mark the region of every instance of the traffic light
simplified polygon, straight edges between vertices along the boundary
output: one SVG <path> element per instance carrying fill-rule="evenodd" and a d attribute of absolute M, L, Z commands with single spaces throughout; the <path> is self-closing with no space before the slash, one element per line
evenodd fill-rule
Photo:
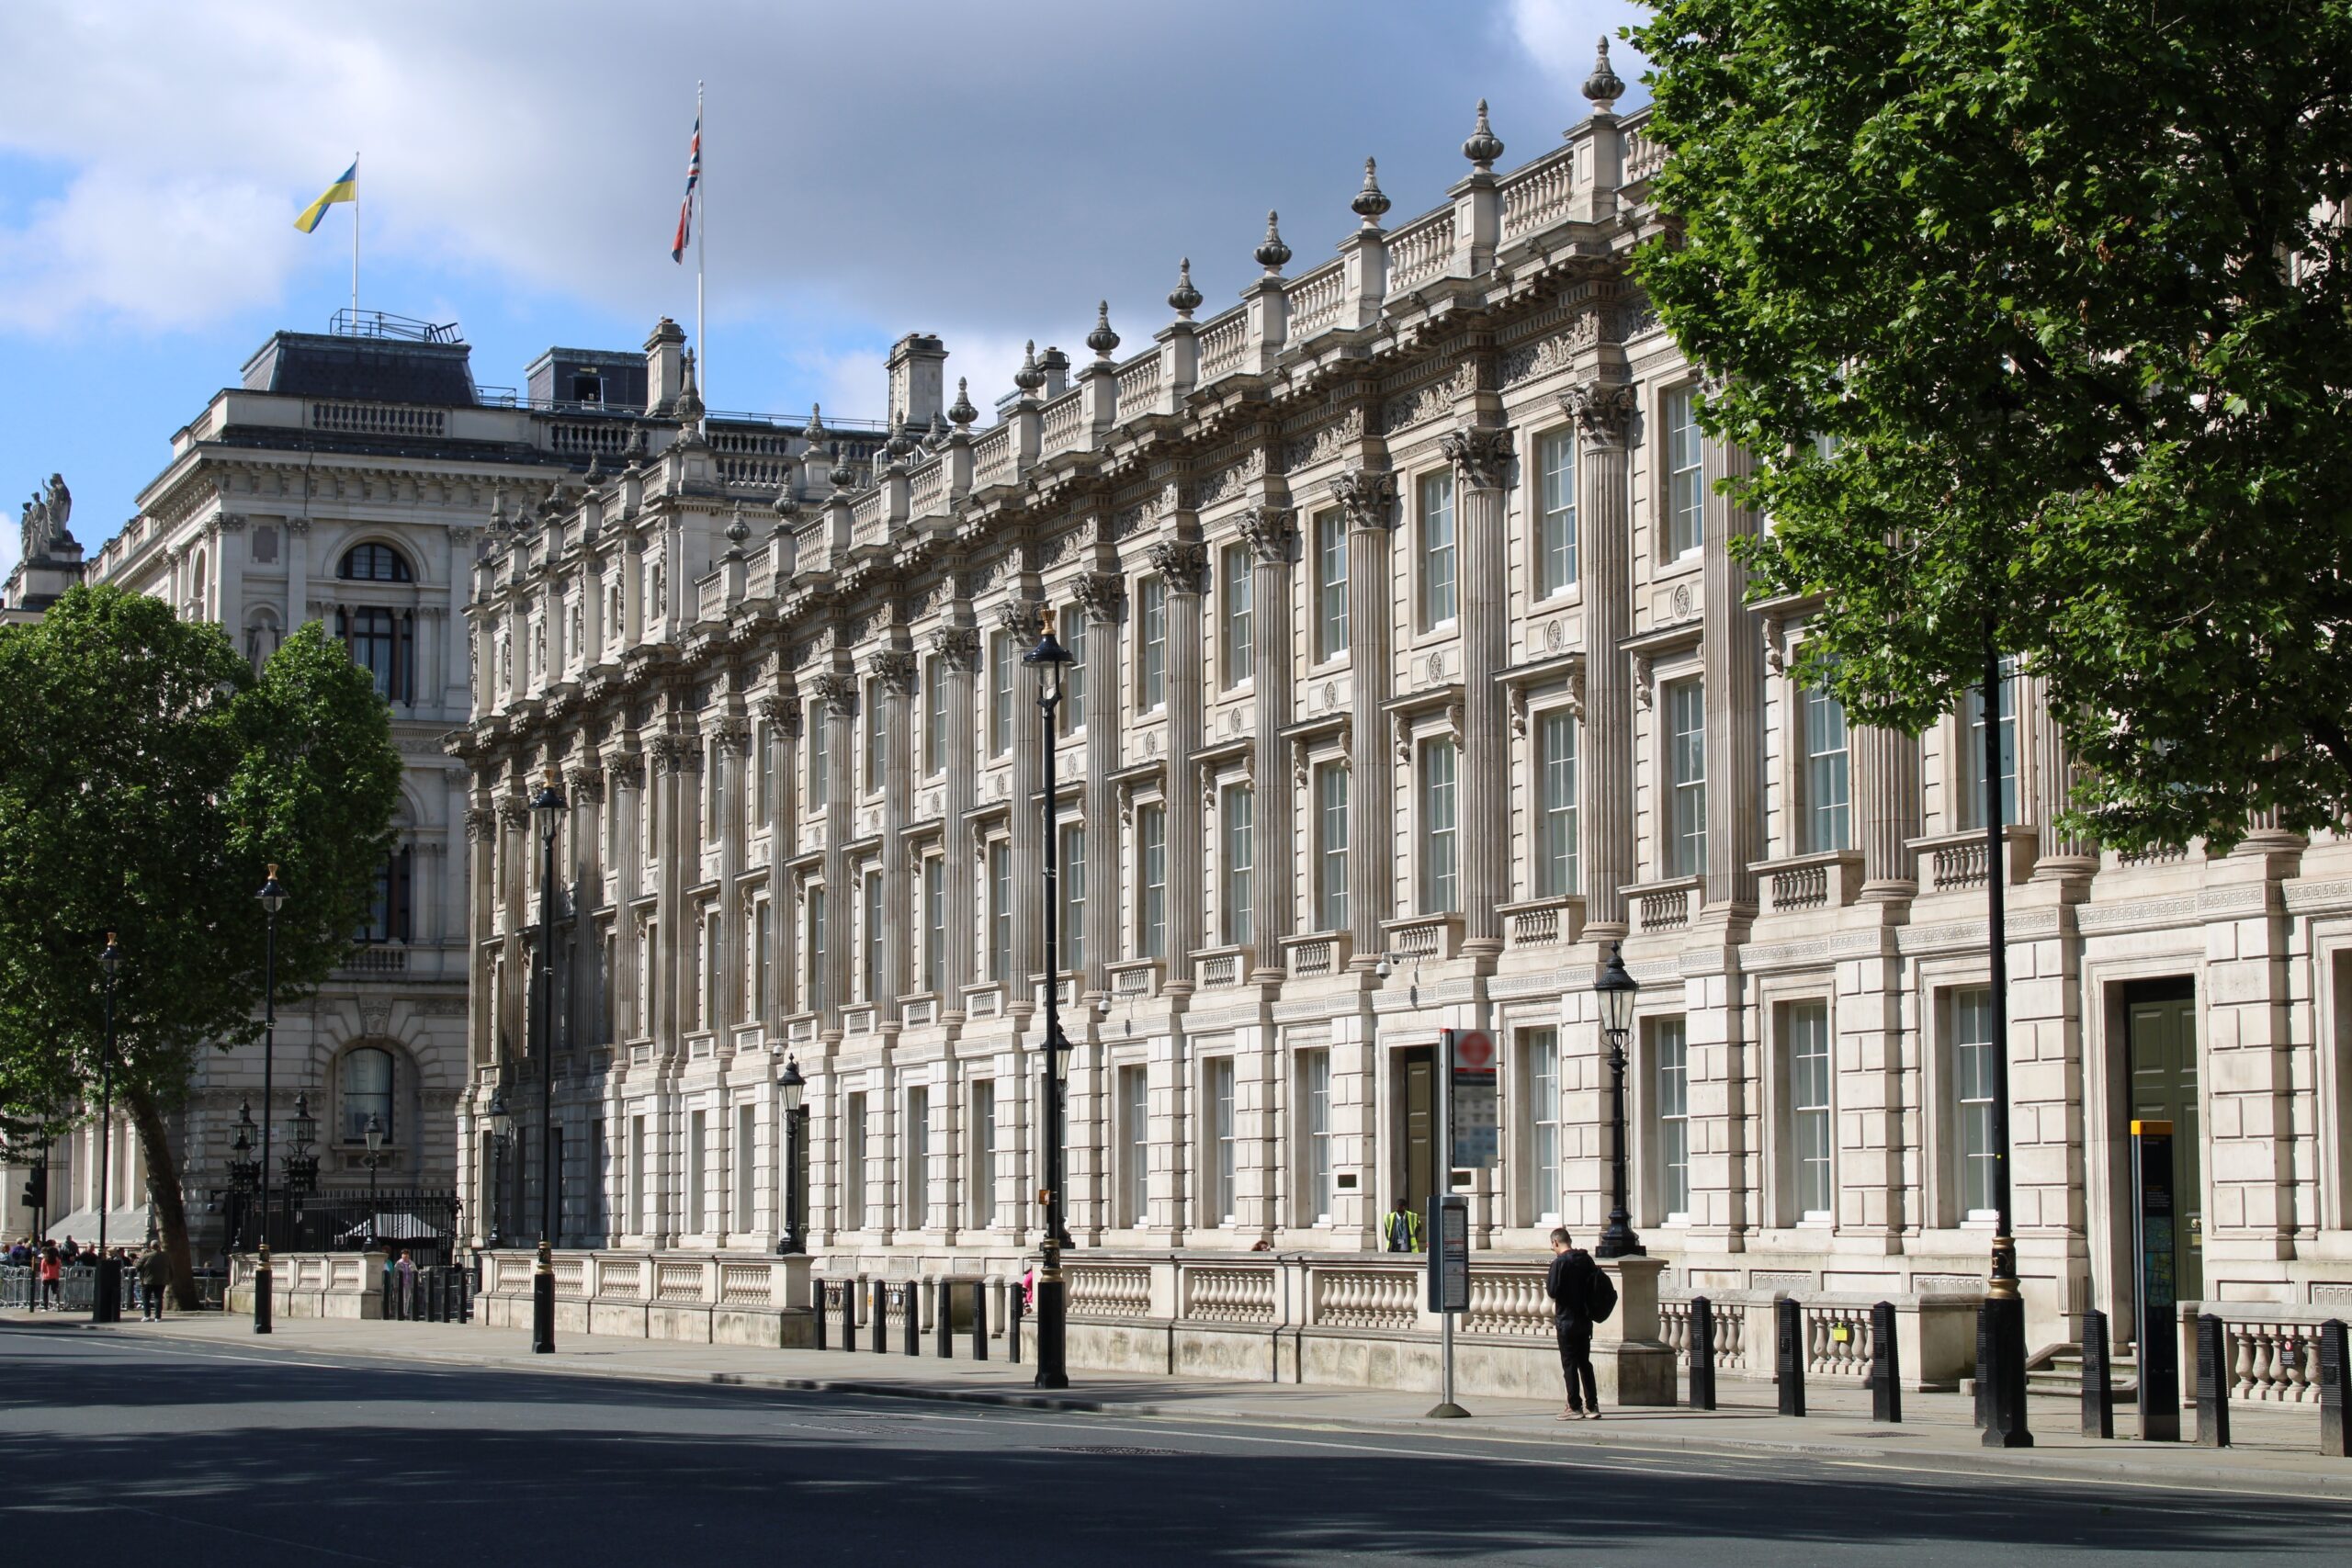
<path fill-rule="evenodd" d="M 36 1164 L 29 1168 L 27 1181 L 20 1199 L 21 1205 L 26 1209 L 46 1213 L 48 1176 L 46 1164 Z"/>

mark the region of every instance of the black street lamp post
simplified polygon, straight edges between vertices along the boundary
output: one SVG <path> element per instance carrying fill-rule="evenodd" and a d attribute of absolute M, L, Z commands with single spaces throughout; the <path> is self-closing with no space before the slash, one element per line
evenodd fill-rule
<path fill-rule="evenodd" d="M 1990 1095 L 1993 1201 L 1996 1215 L 1984 1307 L 1989 1365 L 1977 1374 L 1989 1383 L 1992 1394 L 1982 1440 L 1987 1447 L 2021 1448 L 2033 1446 L 2027 1417 L 2024 1304 L 2019 1293 L 2012 1213 L 2009 1111 L 2009 1056 L 2005 891 L 2007 863 L 2000 735 L 2005 682 L 1997 644 L 1989 617 L 1986 626 L 1983 694 L 1985 745 L 1983 757 L 1992 1048 Z"/>
<path fill-rule="evenodd" d="M 101 1063 L 102 1102 L 101 1107 L 98 1209 L 97 1270 L 94 1284 L 92 1320 L 96 1323 L 119 1323 L 120 1316 L 121 1271 L 119 1261 L 111 1257 L 107 1245 L 107 1218 L 110 1202 L 111 1066 L 114 1054 L 114 987 L 121 956 L 114 932 L 109 932 L 100 958 L 104 1000 L 104 1027 Z"/>
<path fill-rule="evenodd" d="M 277 917 L 288 897 L 276 878 L 277 864 L 269 864 L 265 884 L 256 896 L 266 913 L 264 1110 L 261 1123 L 261 1155 L 259 1173 L 262 1222 L 254 1274 L 254 1331 L 257 1334 L 271 1334 L 274 1282 L 269 1252 L 269 1231 L 272 1216 L 270 1175 L 275 1008 L 275 935 Z"/>
<path fill-rule="evenodd" d="M 550 1242 L 555 1234 L 556 1179 L 552 1129 L 553 1049 L 555 1032 L 553 979 L 554 974 L 555 857 L 558 835 L 568 804 L 559 785 L 558 774 L 551 767 L 544 774 L 542 784 L 530 805 L 542 825 L 542 874 L 540 924 L 537 961 L 539 1033 L 537 1052 L 542 1088 L 540 1155 L 542 1185 L 539 1235 L 533 1280 L 533 1351 L 543 1354 L 554 1352 L 554 1281 Z"/>
<path fill-rule="evenodd" d="M 778 1079 L 780 1102 L 784 1119 L 783 1136 L 785 1172 L 781 1186 L 784 1207 L 778 1252 L 780 1256 L 797 1255 L 807 1248 L 802 1217 L 803 1199 L 801 1162 L 805 1146 L 803 1127 L 806 1078 L 790 1055 Z"/>
<path fill-rule="evenodd" d="M 1624 1085 L 1627 1064 L 1626 1043 L 1633 1022 L 1639 985 L 1623 965 L 1621 944 L 1612 942 L 1611 954 L 1593 987 L 1600 1002 L 1601 1026 L 1609 1043 L 1611 1080 L 1611 1155 L 1612 1204 L 1606 1225 L 1595 1248 L 1595 1258 L 1603 1258 L 1646 1256 L 1631 1223 L 1628 1203 L 1627 1141 Z"/>
<path fill-rule="evenodd" d="M 1066 1364 L 1067 1296 L 1061 1268 L 1064 1176 L 1062 1082 L 1069 1047 L 1059 1022 L 1057 799 L 1055 739 L 1056 714 L 1064 694 L 1064 672 L 1073 656 L 1055 639 L 1053 610 L 1043 611 L 1041 637 L 1035 647 L 1023 654 L 1023 661 L 1037 666 L 1040 676 L 1038 703 L 1044 716 L 1042 745 L 1045 765 L 1043 910 L 1046 979 L 1045 1082 L 1045 1230 L 1036 1292 L 1038 1368 L 1035 1382 L 1039 1388 L 1064 1389 L 1069 1385 Z"/>
<path fill-rule="evenodd" d="M 378 1249 L 379 1219 L 378 1204 L 378 1174 L 382 1156 L 381 1152 L 385 1133 L 379 1114 L 371 1112 L 364 1133 L 368 1151 L 366 1162 L 370 1173 L 368 1231 L 368 1247 L 371 1251 Z"/>

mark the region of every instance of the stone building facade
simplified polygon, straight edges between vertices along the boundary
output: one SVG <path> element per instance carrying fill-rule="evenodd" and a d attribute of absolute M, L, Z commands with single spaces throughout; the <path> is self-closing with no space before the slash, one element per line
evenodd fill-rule
<path fill-rule="evenodd" d="M 405 766 L 396 821 L 399 837 L 348 962 L 313 993 L 280 1008 L 274 1080 L 280 1155 L 299 1094 L 317 1122 L 321 1188 L 350 1196 L 369 1189 L 364 1134 L 371 1114 L 388 1130 L 378 1181 L 384 1190 L 457 1190 L 456 1109 L 468 1079 L 468 776 L 442 744 L 471 715 L 473 563 L 486 530 L 535 513 L 594 472 L 671 440 L 678 404 L 693 404 L 691 357 L 679 327 L 664 320 L 638 355 L 553 348 L 532 366 L 526 397 L 479 388 L 457 330 L 372 313 L 322 333 L 277 333 L 172 441 L 171 463 L 139 493 L 139 513 L 85 561 L 69 536 L 51 538 L 10 578 L 6 614 L 33 617 L 72 581 L 113 582 L 221 625 L 257 664 L 299 624 L 320 620 L 377 679 Z M 203 1057 L 174 1132 L 199 1255 L 221 1245 L 223 1220 L 208 1197 L 224 1189 L 243 1107 L 264 1116 L 259 1046 Z M 52 1156 L 52 1233 L 95 1231 L 98 1131 L 87 1124 L 63 1134 Z M 797 427 L 736 419 L 718 426 L 728 482 L 763 501 L 775 494 L 771 469 L 797 443 Z M 114 1236 L 135 1241 L 145 1229 L 143 1168 L 127 1119 L 114 1129 Z"/>
<path fill-rule="evenodd" d="M 2194 1203 L 2183 1291 L 2309 1304 L 2352 1291 L 2345 984 L 2352 976 L 2352 852 L 2266 831 L 2233 852 L 2117 857 L 2051 827 L 2066 747 L 2030 676 L 2010 679 L 2001 709 L 2007 855 L 1986 864 L 1980 703 L 1917 738 L 1859 728 L 1789 674 L 1813 604 L 1750 604 L 1730 542 L 1760 525 L 1714 488 L 1749 459 L 1701 436 L 1690 412 L 1695 379 L 1628 274 L 1661 154 L 1604 68 L 1566 140 L 1509 173 L 1482 108 L 1463 178 L 1435 209 L 1392 227 L 1371 165 L 1337 255 L 1297 273 L 1272 221 L 1240 302 L 1204 319 L 1187 266 L 1149 343 L 1125 355 L 1105 313 L 1074 374 L 1034 357 L 993 424 L 945 389 L 937 340 L 905 339 L 890 359 L 892 437 L 869 470 L 813 447 L 788 465 L 772 512 L 729 497 L 696 430 L 523 527 L 492 527 L 466 605 L 477 648 L 476 719 L 452 748 L 472 772 L 473 1081 L 458 1114 L 473 1212 L 536 1234 L 537 1083 L 523 985 L 537 937 L 539 856 L 525 802 L 553 768 L 571 803 L 557 848 L 559 1246 L 722 1258 L 775 1249 L 789 1180 L 777 1078 L 788 1061 L 807 1077 L 808 1239 L 828 1276 L 1007 1272 L 1037 1240 L 1043 988 L 1058 985 L 1069 1037 L 1068 1190 L 1080 1312 L 1190 1313 L 1098 1291 L 1118 1259 L 1376 1251 L 1384 1210 L 1434 1189 L 1432 1053 L 1442 1027 L 1485 1029 L 1502 1045 L 1500 1163 L 1459 1174 L 1479 1248 L 1532 1254 L 1555 1222 L 1589 1239 L 1608 1209 L 1608 1072 L 1590 985 L 1612 942 L 1642 984 L 1628 1091 L 1634 1222 L 1675 1287 L 1812 1292 L 1974 1291 L 1991 1243 L 1985 877 L 2008 884 L 2015 1204 L 2034 1341 L 2062 1341 L 2093 1303 L 2129 1322 L 2128 1120 L 2176 1118 Z M 1024 651 L 1048 611 L 1080 658 L 1058 728 L 1059 807 L 1045 820 L 1042 719 Z M 1064 974 L 1042 974 L 1041 873 L 1048 832 L 1063 864 Z M 525 1131 L 519 1169 L 482 1119 L 501 1093 Z"/>

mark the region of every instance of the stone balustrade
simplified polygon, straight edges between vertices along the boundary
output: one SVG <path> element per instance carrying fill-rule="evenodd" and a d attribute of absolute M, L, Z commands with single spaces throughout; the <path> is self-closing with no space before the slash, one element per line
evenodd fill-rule
<path fill-rule="evenodd" d="M 2230 1382 L 2226 1396 L 2233 1402 L 2248 1401 L 2271 1404 L 2316 1404 L 2320 1398 L 2318 1366 L 2320 1327 L 2330 1320 L 2352 1323 L 2352 1305 L 2300 1306 L 2245 1301 L 2179 1303 L 2180 1384 L 2184 1406 L 2194 1406 L 2199 1387 L 2196 1336 L 2197 1318 L 2209 1311 L 2222 1319 Z"/>
<path fill-rule="evenodd" d="M 372 1320 L 381 1318 L 383 1272 L 390 1254 L 381 1250 L 363 1253 L 280 1254 L 272 1256 L 272 1311 L 277 1317 Z M 232 1257 L 225 1304 L 227 1313 L 250 1314 L 254 1305 L 256 1258 L 250 1254 Z"/>
<path fill-rule="evenodd" d="M 1776 1310 L 1781 1301 L 1794 1299 L 1802 1305 L 1807 1378 L 1857 1384 L 1866 1382 L 1875 1350 L 1872 1307 L 1884 1301 L 1895 1307 L 1896 1345 L 1905 1387 L 1917 1392 L 1951 1391 L 1974 1372 L 1974 1319 L 1982 1295 L 1967 1292 L 1933 1292 L 1882 1295 L 1866 1293 L 1794 1293 L 1779 1291 L 1740 1290 L 1692 1292 L 1668 1289 L 1660 1299 L 1661 1338 L 1672 1347 L 1679 1366 L 1690 1365 L 1690 1312 L 1693 1294 L 1706 1296 L 1713 1310 L 1717 1374 L 1770 1381 L 1775 1376 Z"/>
<path fill-rule="evenodd" d="M 806 1256 L 770 1258 L 718 1255 L 637 1254 L 566 1250 L 553 1256 L 558 1334 L 610 1334 L 630 1337 L 769 1348 L 803 1348 L 815 1343 L 809 1303 L 811 1259 Z M 529 1325 L 536 1258 L 530 1250 L 481 1253 L 481 1281 L 473 1322 L 494 1327 L 513 1328 Z"/>

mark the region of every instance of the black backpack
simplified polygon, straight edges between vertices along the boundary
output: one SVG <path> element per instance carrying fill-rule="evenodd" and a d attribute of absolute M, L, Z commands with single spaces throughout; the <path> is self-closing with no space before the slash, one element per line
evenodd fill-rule
<path fill-rule="evenodd" d="M 1596 1324 L 1607 1321 L 1613 1313 L 1618 1302 L 1618 1293 L 1612 1280 L 1606 1272 L 1595 1267 L 1591 1273 L 1587 1293 L 1587 1315 Z"/>

